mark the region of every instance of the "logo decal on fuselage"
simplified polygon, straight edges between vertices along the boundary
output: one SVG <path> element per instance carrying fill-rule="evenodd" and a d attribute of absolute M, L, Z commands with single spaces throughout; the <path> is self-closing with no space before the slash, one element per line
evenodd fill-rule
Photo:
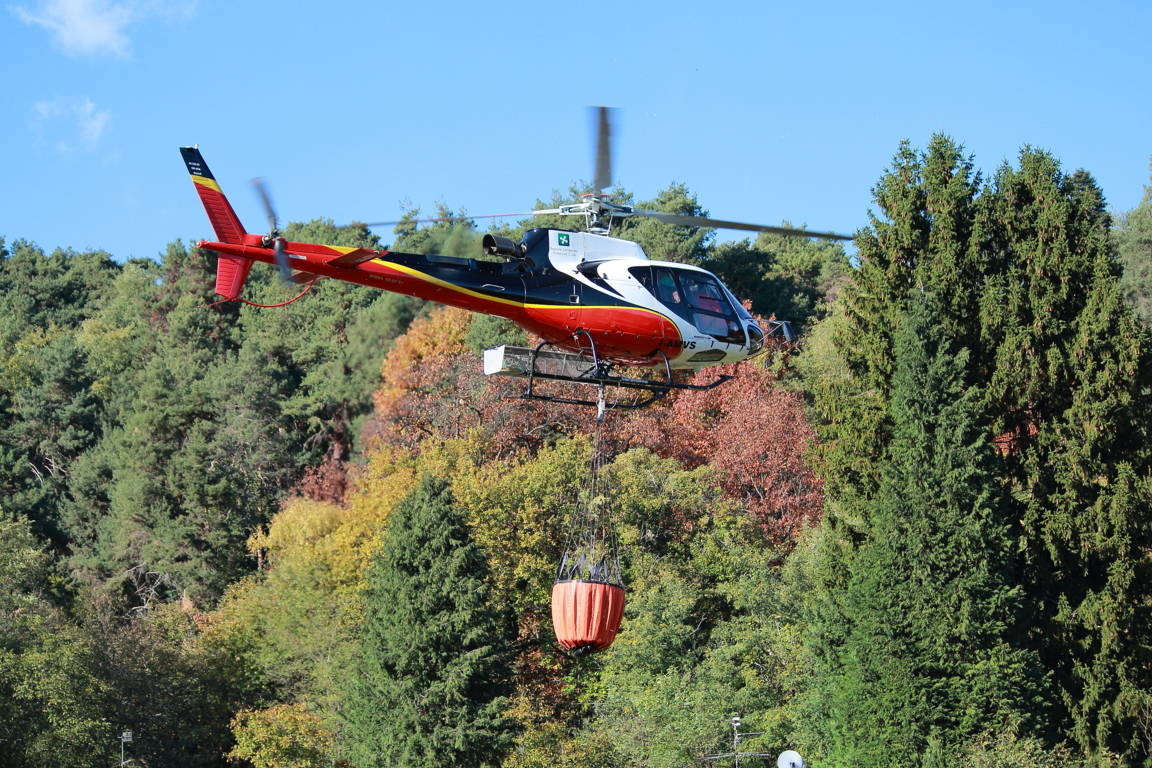
<path fill-rule="evenodd" d="M 557 233 L 557 243 L 559 246 L 568 247 L 570 246 L 570 237 L 568 233 Z"/>

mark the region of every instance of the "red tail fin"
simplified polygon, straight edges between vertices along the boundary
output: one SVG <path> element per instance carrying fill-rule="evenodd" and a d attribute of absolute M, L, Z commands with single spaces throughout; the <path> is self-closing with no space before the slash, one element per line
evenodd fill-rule
<path fill-rule="evenodd" d="M 182 147 L 180 151 L 219 242 L 237 244 L 242 243 L 245 230 L 229 202 L 205 162 L 197 147 Z M 218 257 L 216 292 L 228 299 L 236 299 L 240 294 L 253 262 L 243 257 L 223 255 Z"/>

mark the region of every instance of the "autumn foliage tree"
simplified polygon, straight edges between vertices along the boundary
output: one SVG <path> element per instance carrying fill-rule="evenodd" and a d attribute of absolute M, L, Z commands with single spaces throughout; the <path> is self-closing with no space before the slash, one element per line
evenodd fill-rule
<path fill-rule="evenodd" d="M 760 524 L 775 542 L 789 541 L 820 517 L 823 500 L 822 483 L 807 463 L 806 454 L 816 437 L 807 419 L 802 396 L 779 386 L 773 374 L 754 361 L 711 369 L 696 375 L 695 384 L 709 381 L 721 373 L 735 377 L 715 390 L 677 392 L 668 405 L 640 414 L 629 414 L 613 421 L 618 439 L 626 445 L 643 445 L 690 468 L 708 464 L 717 474 L 722 490 Z"/>

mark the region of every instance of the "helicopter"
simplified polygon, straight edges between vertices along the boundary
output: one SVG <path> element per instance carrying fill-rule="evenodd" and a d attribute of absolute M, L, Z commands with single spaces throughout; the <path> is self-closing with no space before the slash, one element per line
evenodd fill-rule
<path fill-rule="evenodd" d="M 482 236 L 483 253 L 500 261 L 395 252 L 385 249 L 357 248 L 288 241 L 281 237 L 269 195 L 259 180 L 253 181 L 270 221 L 267 235 L 247 232 L 196 146 L 179 149 L 217 239 L 198 241 L 197 247 L 217 254 L 216 292 L 226 300 L 238 300 L 253 263 L 276 264 L 285 281 L 301 283 L 325 277 L 352 282 L 508 319 L 542 340 L 535 349 L 501 347 L 485 352 L 485 372 L 528 377 L 527 398 L 598 406 L 602 416 L 607 386 L 648 392 L 641 400 L 613 402 L 606 407 L 640 408 L 674 389 L 710 389 L 731 377 L 723 375 L 706 384 L 686 383 L 674 374 L 747 359 L 765 350 L 766 332 L 716 275 L 697 266 L 650 259 L 638 243 L 610 236 L 613 223 L 631 217 L 649 218 L 680 226 L 726 228 L 822 239 L 851 240 L 852 236 L 643 210 L 612 202 L 604 190 L 611 185 L 611 120 L 607 107 L 596 111 L 597 139 L 594 190 L 575 203 L 525 213 L 584 217 L 585 231 L 540 228 L 528 229 L 519 243 L 494 233 Z M 538 379 L 597 385 L 597 401 L 541 393 L 534 383 Z M 621 375 L 617 370 L 632 367 L 662 370 L 663 377 Z M 791 337 L 787 322 L 776 322 L 767 331 Z M 400 223 L 380 222 L 365 227 Z"/>

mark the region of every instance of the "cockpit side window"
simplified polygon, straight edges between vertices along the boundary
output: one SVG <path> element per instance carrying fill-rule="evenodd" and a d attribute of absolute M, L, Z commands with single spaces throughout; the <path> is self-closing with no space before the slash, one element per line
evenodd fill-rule
<path fill-rule="evenodd" d="M 651 276 L 648 283 L 636 270 L 641 269 L 647 274 L 649 268 L 635 268 L 631 271 L 663 305 L 705 333 L 727 343 L 743 344 L 745 339 L 743 324 L 729 299 L 727 290 L 711 275 L 688 270 L 679 270 L 668 267 L 651 267 Z"/>

